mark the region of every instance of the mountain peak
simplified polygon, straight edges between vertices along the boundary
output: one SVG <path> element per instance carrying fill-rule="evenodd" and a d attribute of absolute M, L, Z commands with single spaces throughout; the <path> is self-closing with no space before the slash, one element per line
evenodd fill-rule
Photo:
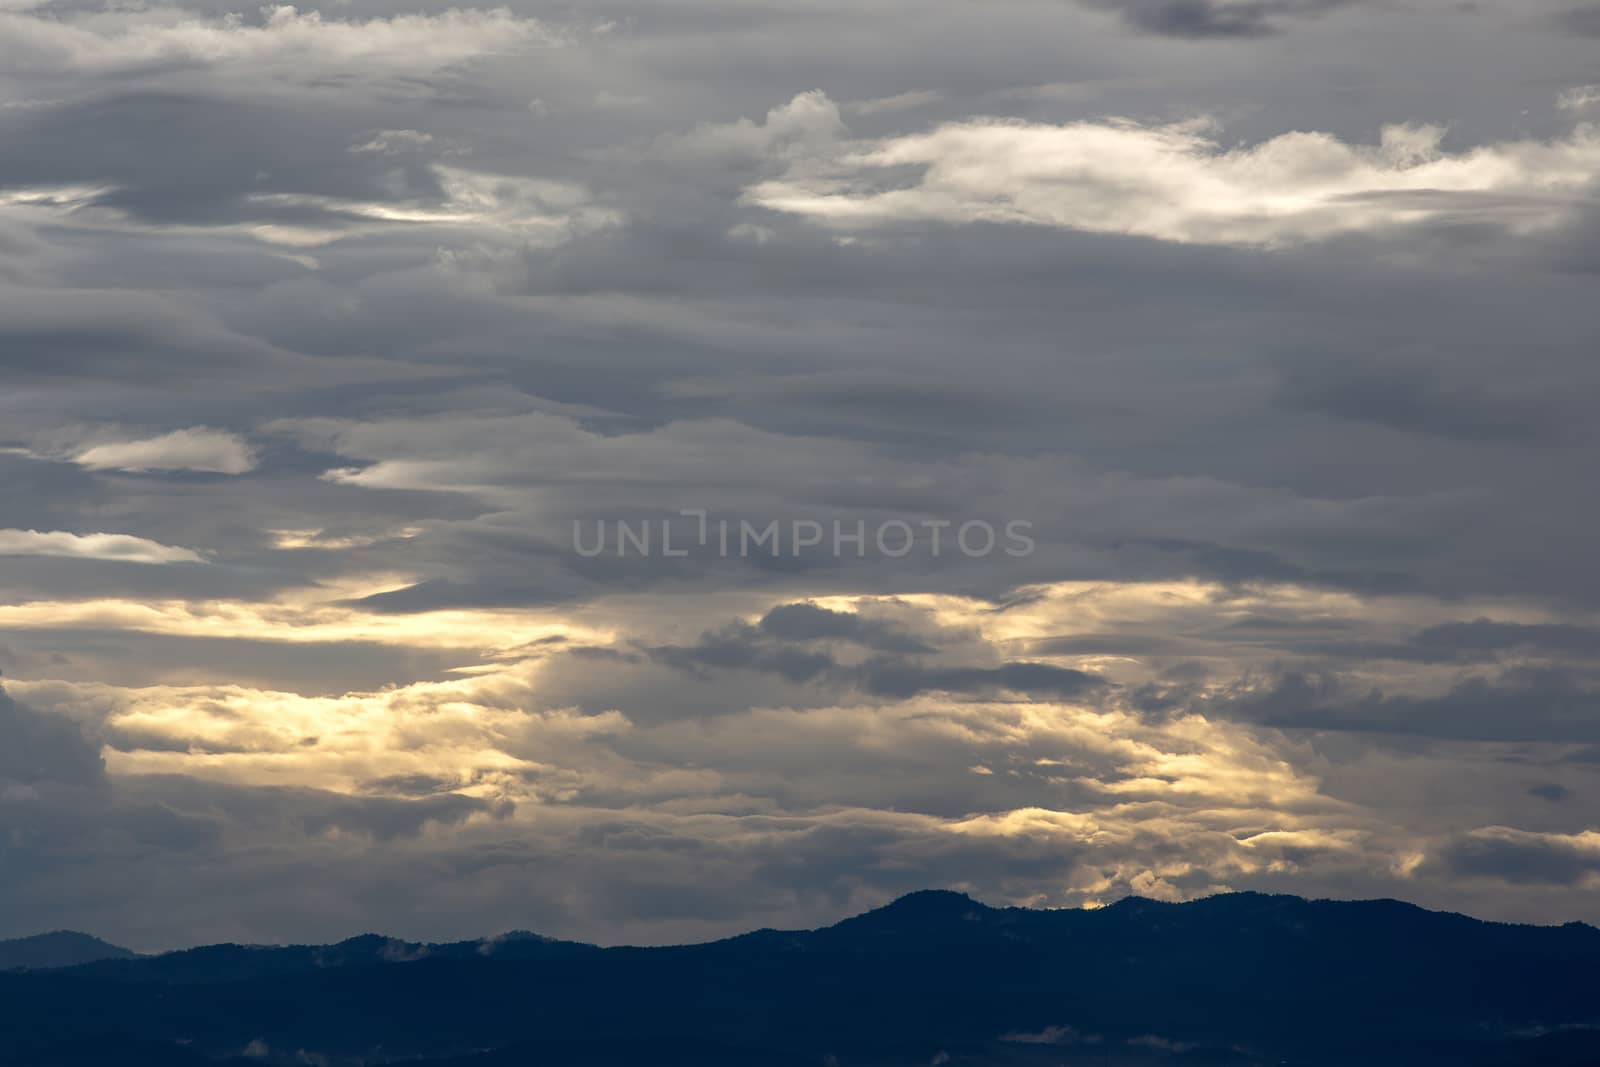
<path fill-rule="evenodd" d="M 912 930 L 933 927 L 948 927 L 951 923 L 980 916 L 992 909 L 961 892 L 942 890 L 922 890 L 906 894 L 883 906 L 837 924 L 836 928 Z"/>
<path fill-rule="evenodd" d="M 985 906 L 963 892 L 938 889 L 916 890 L 903 895 L 878 910 L 906 913 L 931 914 L 955 913 L 979 909 L 987 910 Z"/>
<path fill-rule="evenodd" d="M 237 1052 L 271 1043 L 264 1059 L 288 1063 L 277 1049 L 343 1050 L 339 1063 L 489 1067 L 541 1063 L 596 1067 L 639 1062 L 812 1067 L 825 1063 L 1002 1063 L 1022 1067 L 1094 1062 L 1165 1067 L 1204 1063 L 1472 1067 L 1518 1064 L 1600 1064 L 1600 993 L 1591 977 L 1600 967 L 1600 932 L 1581 924 L 1544 928 L 1487 923 L 1391 901 L 1318 901 L 1256 893 L 1223 894 L 1185 903 L 1129 897 L 1099 910 L 990 907 L 961 892 L 925 890 L 824 929 L 753 934 L 705 945 L 610 949 L 526 939 L 421 945 L 368 935 L 333 946 L 242 949 L 230 946 L 92 965 L 71 975 L 0 975 L 9 1011 L 0 1012 L 0 1062 L 72 1067 L 243 1063 Z M 435 962 L 395 967 L 425 948 Z"/>
<path fill-rule="evenodd" d="M 108 959 L 124 959 L 136 957 L 136 953 L 81 932 L 61 930 L 12 940 L 0 941 L 0 970 L 39 969 L 66 967 Z"/>

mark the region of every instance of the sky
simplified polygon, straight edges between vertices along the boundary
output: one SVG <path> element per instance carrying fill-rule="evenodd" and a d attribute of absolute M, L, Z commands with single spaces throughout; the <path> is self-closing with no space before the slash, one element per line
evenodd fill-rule
<path fill-rule="evenodd" d="M 1594 492 L 1600 401 L 1600 6 L 1541 0 L 623 0 L 400 9 L 361 0 L 312 7 L 0 0 L 0 938 L 69 926 L 146 951 L 209 942 L 325 941 L 368 931 L 435 941 L 521 929 L 606 943 L 666 943 L 829 922 L 917 888 L 959 888 L 991 904 L 1092 908 L 1131 894 L 1178 901 L 1232 889 L 1398 899 L 1514 922 L 1600 921 L 1600 496 Z"/>

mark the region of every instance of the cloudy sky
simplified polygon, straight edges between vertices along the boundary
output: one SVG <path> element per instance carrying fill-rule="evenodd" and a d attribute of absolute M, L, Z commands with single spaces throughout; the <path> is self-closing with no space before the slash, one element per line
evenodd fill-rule
<path fill-rule="evenodd" d="M 520 928 L 607 942 L 662 942 L 829 921 L 919 887 L 957 887 L 992 903 L 1087 907 L 1131 893 L 1176 900 L 1234 888 L 1406 899 L 1505 920 L 1600 920 L 1600 497 L 1595 491 L 1600 395 L 1600 7 L 1539 0 L 635 0 L 396 10 L 369 0 L 235 10 L 230 4 L 0 0 L 0 937 L 73 926 L 146 950 L 210 941 L 329 940 L 367 930 L 439 940 Z M 721 550 L 719 523 L 778 524 L 781 545 Z M 649 552 L 617 538 L 617 523 L 655 531 Z"/>

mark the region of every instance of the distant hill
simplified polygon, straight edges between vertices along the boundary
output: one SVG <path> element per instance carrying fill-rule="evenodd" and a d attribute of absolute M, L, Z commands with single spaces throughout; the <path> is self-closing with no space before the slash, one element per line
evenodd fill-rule
<path fill-rule="evenodd" d="M 0 940 L 0 970 L 62 968 L 104 960 L 135 958 L 135 953 L 85 934 L 69 931 L 60 931 L 11 940 Z"/>
<path fill-rule="evenodd" d="M 76 975 L 131 982 L 210 983 L 290 975 L 317 970 L 416 962 L 428 959 L 481 960 L 557 960 L 600 950 L 594 945 L 553 939 L 521 931 L 486 939 L 440 944 L 406 942 L 369 933 L 330 945 L 270 946 L 224 944 L 177 951 L 156 956 L 99 960 L 76 968 Z"/>
<path fill-rule="evenodd" d="M 699 946 L 605 949 L 526 936 L 428 947 L 371 936 L 330 946 L 269 949 L 226 946 L 0 977 L 0 1063 L 25 1067 L 151 1064 L 407 1064 L 416 1067 L 1141 1067 L 1213 1064 L 1325 1067 L 1595 1067 L 1600 1064 L 1600 930 L 1581 924 L 1541 927 L 1494 924 L 1392 901 L 1336 902 L 1235 893 L 1178 905 L 1133 898 L 1096 911 L 991 908 L 958 893 L 922 892 L 819 931 L 761 931 Z"/>

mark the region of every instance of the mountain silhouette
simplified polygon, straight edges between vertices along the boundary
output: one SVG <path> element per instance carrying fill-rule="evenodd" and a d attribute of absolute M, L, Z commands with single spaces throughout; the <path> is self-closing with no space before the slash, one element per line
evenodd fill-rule
<path fill-rule="evenodd" d="M 132 951 L 108 943 L 86 934 L 70 931 L 58 931 L 12 940 L 0 940 L 0 970 L 61 968 L 109 959 L 127 959 L 136 956 Z"/>
<path fill-rule="evenodd" d="M 177 951 L 151 957 L 109 958 L 85 963 L 72 970 L 75 976 L 103 978 L 129 982 L 162 982 L 192 984 L 285 976 L 316 970 L 416 962 L 427 959 L 555 960 L 586 952 L 600 951 L 596 946 L 553 939 L 519 930 L 493 938 L 441 944 L 407 942 L 369 933 L 329 945 L 265 946 L 222 944 Z"/>
<path fill-rule="evenodd" d="M 706 944 L 656 948 L 602 948 L 523 935 L 427 946 L 369 935 L 332 945 L 279 948 L 221 946 L 0 977 L 0 1063 L 29 1067 L 144 1064 L 315 1063 L 336 1067 L 404 1063 L 419 1067 L 650 1067 L 657 1065 L 875 1067 L 1267 1064 L 1489 1067 L 1600 1065 L 1600 930 L 1578 923 L 1555 927 L 1495 924 L 1391 901 L 1335 902 L 1241 892 L 1178 904 L 1131 898 L 1098 910 L 990 908 L 960 893 L 921 892 L 818 931 L 760 931 Z"/>

